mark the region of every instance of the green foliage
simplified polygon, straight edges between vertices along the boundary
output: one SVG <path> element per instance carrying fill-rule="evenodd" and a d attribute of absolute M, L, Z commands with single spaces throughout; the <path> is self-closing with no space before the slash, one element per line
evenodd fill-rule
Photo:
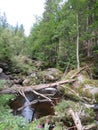
<path fill-rule="evenodd" d="M 63 100 L 60 103 L 58 103 L 58 105 L 55 107 L 55 111 L 56 111 L 57 115 L 61 117 L 65 116 L 67 118 L 68 110 L 69 110 L 69 108 L 73 108 L 73 110 L 76 110 L 76 108 L 77 106 L 75 106 L 75 103 L 73 101 L 65 101 L 65 100 Z M 66 115 L 66 116 L 65 115 Z"/>
<path fill-rule="evenodd" d="M 97 22 L 96 18 L 97 14 L 96 15 L 97 9 L 97 2 L 95 1 L 91 2 L 84 0 L 78 0 L 75 2 L 72 0 L 68 0 L 68 2 L 63 3 L 59 0 L 55 1 L 55 2 L 51 0 L 50 1 L 46 1 L 45 6 L 45 10 L 43 16 L 43 18 L 34 25 L 30 34 L 29 39 L 31 48 L 30 50 L 32 53 L 32 57 L 46 62 L 48 66 L 54 66 L 61 68 L 62 70 L 66 70 L 65 69 L 68 65 L 70 69 L 76 68 L 76 37 L 77 33 L 76 30 L 77 26 L 76 21 L 76 15 L 78 12 L 79 20 L 79 30 L 80 54 L 79 54 L 81 62 L 82 62 L 83 56 L 87 56 L 88 47 L 87 45 L 89 40 L 91 40 L 91 38 L 94 38 L 96 42 L 96 30 L 97 26 L 96 22 Z M 93 42 L 92 42 L 90 47 L 93 46 Z M 88 20 L 88 25 L 87 22 L 87 18 Z M 92 21 L 90 20 L 93 19 Z"/>
<path fill-rule="evenodd" d="M 16 97 L 12 96 L 14 95 L 7 94 L 5 95 L 0 95 L 0 130 L 33 130 L 31 129 L 36 130 L 49 130 L 49 126 L 47 122 L 45 120 L 45 124 L 44 128 L 39 128 L 40 125 L 41 127 L 41 121 L 39 120 L 34 121 L 30 123 L 22 117 L 17 116 L 13 116 L 11 113 L 11 110 L 9 106 L 8 105 L 9 100 Z"/>
<path fill-rule="evenodd" d="M 14 56 L 21 55 L 30 55 L 29 52 L 27 45 L 27 39 L 24 34 L 24 29 L 23 25 L 18 26 L 17 24 L 16 27 L 14 27 L 8 24 L 7 21 L 5 13 L 4 15 L 0 14 L 0 60 L 4 60 L 5 59 L 6 61 L 6 57 L 8 59 L 10 59 L 10 62 Z"/>
<path fill-rule="evenodd" d="M 75 37 L 76 36 L 75 15 L 74 17 L 73 13 L 70 13 L 70 9 L 68 10 L 69 3 L 61 7 L 59 6 L 60 2 L 60 1 L 53 2 L 52 0 L 46 2 L 46 9 L 44 13 L 44 17 L 41 22 L 40 22 L 32 28 L 32 31 L 30 37 L 32 44 L 33 56 L 48 63 L 48 66 L 59 66 L 64 70 L 70 62 L 70 65 L 75 67 L 76 65 L 75 50 L 75 46 L 74 42 L 76 41 L 72 41 L 71 37 Z M 60 41 L 62 41 L 62 44 L 60 44 Z M 65 11 L 64 9 L 66 8 L 66 12 L 63 11 Z M 71 49 L 71 53 L 70 55 L 70 51 Z M 52 10 L 52 14 L 51 12 Z M 73 49 L 73 53 L 72 51 Z M 53 4 L 50 4 L 51 3 Z M 61 49 L 62 48 L 64 49 Z"/>
<path fill-rule="evenodd" d="M 11 130 L 9 129 L 18 130 L 24 130 L 22 129 L 27 130 L 29 129 L 27 129 L 28 127 L 28 122 L 27 122 L 21 117 L 13 116 L 10 112 L 11 110 L 8 105 L 7 105 L 10 99 L 14 98 L 14 96 L 9 94 L 5 94 L 7 95 L 0 95 L 0 130 Z M 7 82 L 4 80 L 0 80 L 0 88 L 3 88 L 5 83 Z"/>
<path fill-rule="evenodd" d="M 57 67 L 62 70 L 65 70 L 68 66 L 68 70 L 76 68 L 76 40 L 77 34 L 76 27 L 77 29 L 76 16 L 77 12 L 79 16 L 79 40 L 80 52 L 79 56 L 82 63 L 82 59 L 86 59 L 87 57 L 88 50 L 90 50 L 90 56 L 94 59 L 89 62 L 94 62 L 92 67 L 94 78 L 98 79 L 98 35 L 98 19 L 97 21 L 98 13 L 98 0 L 91 1 L 87 0 L 68 0 L 67 2 L 63 2 L 63 4 L 61 0 L 46 0 L 45 5 L 45 10 L 43 14 L 43 18 L 37 18 L 36 22 L 33 26 L 30 34 L 27 38 L 24 33 L 24 29 L 23 25 L 17 25 L 13 27 L 7 23 L 7 19 L 5 13 L 1 14 L 0 12 L 0 61 L 8 59 L 13 63 L 10 69 L 20 69 L 25 75 L 37 69 L 33 66 L 31 58 L 35 60 L 39 60 L 43 62 L 45 67 Z M 11 95 L 0 95 L 0 130 L 11 130 L 9 129 L 18 130 L 30 130 L 35 129 L 33 130 L 41 129 L 48 130 L 49 126 L 46 122 L 44 128 L 37 128 L 37 126 L 41 124 L 40 120 L 35 121 L 29 125 L 22 117 L 14 117 L 9 111 L 11 110 L 7 104 L 10 98 L 14 97 Z M 55 109 L 58 115 L 61 117 L 66 116 L 65 120 L 67 117 L 67 111 L 70 107 L 75 110 L 80 107 L 72 107 L 77 105 L 70 101 L 63 101 L 57 105 Z M 6 83 L 5 80 L 0 80 L 0 89 L 2 89 Z M 56 123 L 55 129 L 62 129 L 62 123 Z M 93 117 L 92 111 L 88 109 L 84 111 Z M 71 74 L 70 73 L 69 78 Z M 90 42 L 90 47 L 89 45 Z M 69 85 L 67 88 L 68 89 Z"/>
<path fill-rule="evenodd" d="M 18 130 L 28 130 L 28 126 L 27 128 L 28 123 L 21 117 L 16 117 L 18 116 L 15 117 L 9 113 L 8 112 L 7 110 L 4 114 L 4 111 L 2 116 L 2 114 L 0 114 L 1 119 L 0 120 L 1 120 L 0 123 L 0 129 L 3 130 L 11 130 L 9 129 Z"/>
<path fill-rule="evenodd" d="M 12 129 L 15 130 L 24 130 L 22 129 L 27 130 L 28 122 L 27 122 L 21 117 L 14 116 L 10 113 L 10 109 L 8 105 L 6 104 L 10 101 L 8 100 L 15 97 L 12 95 L 0 95 L 0 130 L 8 130 Z"/>
<path fill-rule="evenodd" d="M 1 58 L 10 57 L 11 55 L 11 50 L 9 46 L 10 38 L 10 34 L 8 30 L 9 29 L 3 29 L 3 30 L 0 37 L 0 60 Z"/>
<path fill-rule="evenodd" d="M 37 69 L 38 68 L 34 67 L 31 59 L 24 55 L 20 55 L 18 56 L 14 56 L 12 59 L 13 67 L 12 68 L 14 72 L 14 69 L 19 70 L 24 74 L 28 74 L 28 73 L 32 72 L 32 71 Z"/>
<path fill-rule="evenodd" d="M 36 130 L 49 130 L 49 124 L 47 123 L 44 124 L 44 128 L 43 125 L 40 120 L 39 118 L 37 121 L 32 121 L 34 122 L 29 125 L 29 130 L 33 130 L 31 129 Z"/>
<path fill-rule="evenodd" d="M 4 80 L 0 80 L 0 89 L 2 89 L 6 83 L 6 81 Z"/>
<path fill-rule="evenodd" d="M 55 111 L 57 115 L 58 115 L 61 120 L 62 118 L 65 122 L 69 122 L 70 125 L 72 122 L 72 120 L 70 119 L 72 119 L 70 115 L 69 114 L 69 109 L 71 109 L 75 112 L 78 112 L 78 114 L 81 110 L 80 118 L 82 122 L 83 125 L 87 125 L 89 123 L 87 122 L 93 123 L 94 122 L 95 114 L 93 110 L 93 109 L 86 107 L 84 107 L 86 106 L 78 102 L 74 102 L 69 100 L 65 101 L 66 100 L 63 100 L 59 103 L 58 104 L 55 108 Z M 59 125 L 61 124 L 57 123 L 57 126 L 62 127 L 63 127 L 63 124 Z M 85 115 L 84 118 L 82 116 Z M 83 118 L 83 120 L 81 119 Z"/>
<path fill-rule="evenodd" d="M 55 2 L 51 0 L 52 1 L 47 1 L 46 4 L 45 10 L 46 8 L 46 10 L 44 14 L 44 18 L 32 28 L 31 34 L 29 39 L 30 39 L 31 44 L 32 48 L 32 53 L 34 54 L 31 56 L 37 59 L 39 59 L 48 63 L 48 66 L 52 66 L 54 65 L 55 67 L 57 57 L 57 53 L 56 51 L 57 45 L 53 39 L 54 35 L 58 22 L 56 19 L 56 13 L 59 11 L 57 10 L 59 1 L 55 1 Z M 51 3 L 53 4 L 50 4 Z"/>

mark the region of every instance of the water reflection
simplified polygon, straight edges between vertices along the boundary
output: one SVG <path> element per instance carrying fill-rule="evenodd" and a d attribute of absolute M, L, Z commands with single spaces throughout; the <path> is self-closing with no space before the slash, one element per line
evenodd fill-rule
<path fill-rule="evenodd" d="M 52 100 L 52 102 L 51 102 L 44 98 L 33 93 L 34 92 L 29 92 L 25 93 L 26 98 L 22 97 L 24 96 L 18 95 L 13 101 L 12 99 L 9 103 L 9 107 L 10 106 L 12 110 L 13 108 L 13 114 L 16 115 L 23 116 L 26 120 L 30 122 L 35 119 L 37 119 L 43 116 L 52 115 L 54 115 L 54 106 L 59 99 L 60 101 L 61 96 L 59 92 L 54 88 L 50 88 L 46 89 L 43 89 L 40 91 L 39 92 L 46 95 L 46 96 L 50 96 L 49 98 L 53 99 Z"/>

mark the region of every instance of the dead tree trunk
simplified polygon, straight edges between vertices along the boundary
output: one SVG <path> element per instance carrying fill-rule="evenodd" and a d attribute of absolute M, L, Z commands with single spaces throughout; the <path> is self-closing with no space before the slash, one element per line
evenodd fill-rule
<path fill-rule="evenodd" d="M 30 91 L 37 90 L 35 91 L 39 90 L 50 87 L 58 87 L 63 84 L 70 83 L 74 82 L 76 80 L 74 79 L 69 79 L 71 80 L 59 81 L 54 83 L 46 84 L 42 84 L 31 86 L 15 86 L 17 85 L 10 87 L 12 88 L 7 88 L 0 91 L 0 94 L 12 94 L 24 92 L 29 92 Z"/>

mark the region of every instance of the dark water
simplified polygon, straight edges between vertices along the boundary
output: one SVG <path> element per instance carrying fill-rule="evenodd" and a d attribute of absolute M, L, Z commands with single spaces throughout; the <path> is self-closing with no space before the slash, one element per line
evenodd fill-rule
<path fill-rule="evenodd" d="M 38 96 L 36 95 L 32 92 L 25 93 L 25 97 L 24 97 L 20 95 L 18 95 L 15 99 L 11 100 L 10 99 L 9 105 L 13 111 L 13 115 L 18 115 L 24 117 L 27 121 L 31 122 L 32 120 L 37 119 L 44 116 L 50 115 L 54 115 L 54 105 L 61 99 L 61 95 L 60 94 L 56 89 L 52 88 L 46 88 L 48 89 L 43 89 L 40 91 L 38 92 L 44 94 L 45 94 L 45 95 L 50 97 L 52 101 L 51 103 L 48 99 L 42 98 L 44 97 Z"/>
<path fill-rule="evenodd" d="M 38 92 L 42 94 L 43 94 L 51 98 L 52 100 L 52 102 L 50 102 L 50 101 L 46 99 L 36 95 L 32 92 L 25 93 L 26 98 L 25 99 L 22 95 L 18 95 L 15 99 L 10 100 L 9 105 L 13 111 L 13 115 L 16 115 L 24 117 L 26 120 L 30 122 L 41 117 L 49 115 L 53 115 L 55 114 L 54 107 L 62 98 L 61 94 L 55 89 L 53 88 L 54 89 L 50 88 L 47 89 L 42 89 L 42 90 Z M 98 124 L 98 104 L 94 104 L 96 105 L 92 105 L 94 106 L 92 107 L 94 111 L 96 116 L 95 115 L 95 119 L 97 122 Z"/>
<path fill-rule="evenodd" d="M 98 103 L 96 103 L 95 105 L 94 103 L 93 109 L 95 113 L 95 119 L 97 122 L 98 124 Z"/>

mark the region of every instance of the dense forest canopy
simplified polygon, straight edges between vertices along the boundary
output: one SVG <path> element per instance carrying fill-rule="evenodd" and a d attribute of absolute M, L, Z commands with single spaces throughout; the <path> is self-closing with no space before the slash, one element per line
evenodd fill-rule
<path fill-rule="evenodd" d="M 88 1 L 90 0 L 77 0 L 74 2 L 73 0 L 69 0 L 65 2 L 61 0 L 46 0 L 45 5 L 45 10 L 42 18 L 37 18 L 36 22 L 33 26 L 31 30 L 30 34 L 27 38 L 24 33 L 24 29 L 23 25 L 17 25 L 14 27 L 8 24 L 7 21 L 6 14 L 0 14 L 0 49 L 1 47 L 0 55 L 0 59 L 9 58 L 11 61 L 15 55 L 25 55 L 33 59 L 40 60 L 44 63 L 46 67 L 57 67 L 63 70 L 64 70 L 68 65 L 70 69 L 76 68 L 78 66 L 82 66 L 82 64 L 86 64 L 89 60 L 91 57 L 93 60 L 94 66 L 94 70 L 98 64 L 96 59 L 98 58 L 98 31 L 97 33 L 98 27 L 98 1 L 96 0 Z"/>
<path fill-rule="evenodd" d="M 64 69 L 69 65 L 71 69 L 72 68 L 76 68 L 77 64 L 76 50 L 77 48 L 77 38 L 79 47 L 77 51 L 78 51 L 80 65 L 82 65 L 82 62 L 88 58 L 96 57 L 97 59 L 98 38 L 97 40 L 98 32 L 97 34 L 98 23 L 97 19 L 98 15 L 97 13 L 98 1 L 94 0 L 91 1 L 87 0 L 77 0 L 75 3 L 73 0 L 69 0 L 69 1 L 62 4 L 59 4 L 63 1 L 57 0 L 55 1 L 51 0 L 47 0 L 45 6 L 45 11 L 42 19 L 36 22 L 31 31 L 29 38 L 29 42 L 32 48 L 32 57 L 42 60 L 48 63 L 48 66 L 55 66 Z"/>

